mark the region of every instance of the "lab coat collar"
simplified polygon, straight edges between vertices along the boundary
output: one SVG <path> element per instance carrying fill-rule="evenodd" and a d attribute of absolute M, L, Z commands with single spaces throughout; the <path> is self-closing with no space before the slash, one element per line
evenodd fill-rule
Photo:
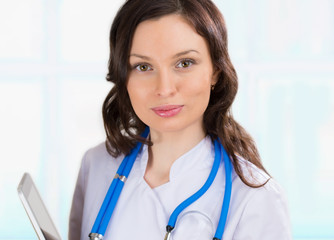
<path fill-rule="evenodd" d="M 214 147 L 210 138 L 211 137 L 207 136 L 199 142 L 196 146 L 181 156 L 172 164 L 169 176 L 169 180 L 170 182 L 179 176 L 185 173 L 191 169 L 192 171 L 195 169 L 199 170 L 205 168 L 211 168 L 214 157 Z M 148 146 L 145 144 L 141 152 L 138 156 L 136 160 L 139 164 L 141 175 L 144 176 L 146 170 L 148 159 Z"/>

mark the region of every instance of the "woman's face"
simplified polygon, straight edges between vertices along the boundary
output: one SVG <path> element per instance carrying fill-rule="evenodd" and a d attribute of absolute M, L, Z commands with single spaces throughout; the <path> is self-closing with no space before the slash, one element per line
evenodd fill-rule
<path fill-rule="evenodd" d="M 156 131 L 161 133 L 182 131 L 186 129 L 194 133 L 193 131 L 203 131 L 203 115 L 207 107 L 209 101 L 211 85 L 216 83 L 213 74 L 213 68 L 208 47 L 204 38 L 199 35 L 195 30 L 182 16 L 172 14 L 157 19 L 144 21 L 138 25 L 134 35 L 129 58 L 130 69 L 128 79 L 127 88 L 134 111 L 143 122 L 150 127 L 151 131 Z"/>

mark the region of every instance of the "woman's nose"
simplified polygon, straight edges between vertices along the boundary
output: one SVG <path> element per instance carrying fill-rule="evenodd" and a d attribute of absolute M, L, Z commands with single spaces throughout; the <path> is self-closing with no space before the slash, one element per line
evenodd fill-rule
<path fill-rule="evenodd" d="M 162 70 L 164 71 L 159 71 L 159 72 L 156 77 L 156 94 L 161 97 L 165 97 L 172 96 L 176 93 L 177 89 L 176 84 L 176 79 L 173 73 L 167 70 Z"/>

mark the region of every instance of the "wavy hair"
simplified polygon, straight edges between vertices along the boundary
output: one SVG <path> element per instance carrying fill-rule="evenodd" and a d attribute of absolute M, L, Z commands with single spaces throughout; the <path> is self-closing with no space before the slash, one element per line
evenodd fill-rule
<path fill-rule="evenodd" d="M 213 139 L 219 138 L 232 159 L 232 163 L 236 172 L 244 183 L 252 187 L 259 187 L 265 184 L 256 185 L 244 176 L 238 157 L 238 154 L 267 173 L 261 162 L 257 149 L 253 140 L 243 127 L 234 120 L 231 111 L 231 106 L 237 93 L 238 85 L 238 80 L 236 72 L 232 64 L 228 53 L 227 34 L 224 18 L 216 6 L 209 0 L 127 0 L 117 13 L 110 30 L 110 55 L 108 67 L 108 73 L 106 79 L 114 84 L 103 104 L 103 115 L 104 125 L 107 137 L 106 146 L 109 153 L 115 157 L 121 154 L 128 154 L 138 140 L 152 146 L 151 141 L 140 138 L 140 134 L 146 126 L 136 115 L 132 107 L 126 87 L 127 83 L 129 67 L 129 57 L 133 36 L 138 24 L 146 20 L 155 19 L 171 14 L 178 14 L 188 21 L 195 29 L 208 43 L 211 59 L 218 77 L 214 88 L 211 92 L 209 103 L 203 118 L 205 131 Z"/>

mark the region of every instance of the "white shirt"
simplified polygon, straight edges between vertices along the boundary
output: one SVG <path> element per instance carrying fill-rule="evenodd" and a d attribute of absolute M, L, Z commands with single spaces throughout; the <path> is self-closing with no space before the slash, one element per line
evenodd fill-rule
<path fill-rule="evenodd" d="M 214 146 L 208 136 L 195 147 L 175 161 L 170 170 L 169 182 L 153 189 L 143 179 L 148 159 L 148 153 L 147 146 L 144 146 L 142 152 L 138 155 L 131 172 L 127 180 L 109 223 L 104 239 L 121 240 L 163 240 L 166 232 L 166 226 L 173 210 L 183 201 L 202 187 L 211 170 L 214 158 Z M 232 191 L 230 207 L 224 234 L 222 240 L 285 240 L 292 239 L 291 234 L 290 223 L 286 200 L 279 185 L 271 178 L 264 187 L 254 188 L 249 187 L 242 182 L 237 174 L 233 170 L 232 181 Z M 113 178 L 124 156 L 113 158 L 107 152 L 103 143 L 87 151 L 83 159 L 73 198 L 69 228 L 69 240 L 87 239 L 99 210 Z M 211 240 L 214 236 L 220 216 L 225 186 L 225 172 L 223 163 L 221 162 L 217 175 L 212 185 L 206 193 L 199 199 L 183 211 L 179 216 L 171 236 L 171 240 Z M 251 173 L 260 184 L 268 179 L 267 175 L 252 164 L 240 158 L 240 160 L 244 174 L 251 180 Z"/>

